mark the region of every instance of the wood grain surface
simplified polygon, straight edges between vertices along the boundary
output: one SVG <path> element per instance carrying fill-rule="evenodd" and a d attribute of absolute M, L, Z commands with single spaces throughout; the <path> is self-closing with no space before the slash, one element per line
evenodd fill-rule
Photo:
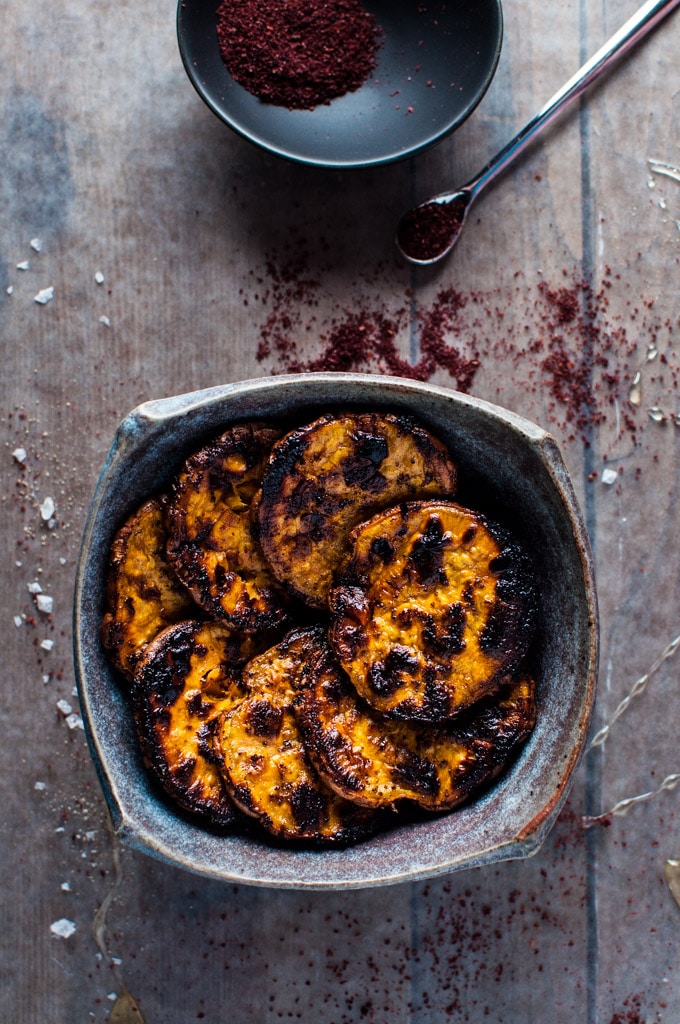
<path fill-rule="evenodd" d="M 2 608 L 7 645 L 2 679 L 1 1020 L 32 1024 L 106 1022 L 119 992 L 129 991 L 148 1024 L 262 1021 L 513 1024 L 674 1024 L 680 1019 L 679 910 L 664 879 L 664 861 L 680 857 L 678 791 L 668 788 L 589 830 L 581 822 L 635 795 L 651 793 L 680 768 L 677 746 L 679 658 L 667 658 L 579 769 L 568 803 L 544 847 L 534 858 L 418 884 L 347 893 L 272 892 L 205 881 L 114 844 L 78 714 L 71 657 L 71 608 L 74 570 L 87 507 L 117 424 L 140 401 L 312 364 L 343 328 L 392 319 L 402 358 L 417 365 L 425 329 L 435 332 L 468 366 L 468 390 L 535 420 L 555 434 L 574 480 L 595 551 L 602 623 L 602 662 L 593 732 L 600 727 L 680 631 L 680 307 L 680 180 L 651 170 L 649 160 L 680 166 L 680 13 L 671 17 L 479 201 L 454 256 L 433 271 L 414 271 L 399 261 L 392 241 L 397 221 L 408 205 L 474 174 L 634 10 L 635 0 L 505 1 L 505 41 L 497 74 L 481 106 L 455 135 L 412 161 L 363 172 L 323 172 L 270 157 L 225 128 L 194 94 L 181 65 L 170 1 L 105 4 L 97 0 L 28 0 L 4 6 L 0 39 L 0 336 L 2 340 Z M 39 612 L 28 585 L 37 581 L 54 602 L 52 613 Z M 455 388 L 460 380 L 440 364 L 430 379 Z M 50 526 L 39 510 L 49 496 L 57 507 Z M 630 386 L 639 371 L 640 403 L 630 403 Z M 386 371 L 377 359 L 350 368 Z M 54 298 L 41 305 L 34 297 L 50 287 Z"/>

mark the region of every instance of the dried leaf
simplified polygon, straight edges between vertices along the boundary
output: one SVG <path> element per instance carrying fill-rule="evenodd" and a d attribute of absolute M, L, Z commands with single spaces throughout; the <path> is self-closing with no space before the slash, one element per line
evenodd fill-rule
<path fill-rule="evenodd" d="M 667 860 L 664 865 L 664 872 L 669 889 L 675 900 L 680 906 L 680 860 Z"/>
<path fill-rule="evenodd" d="M 125 988 L 117 997 L 110 1014 L 109 1019 L 109 1024 L 144 1024 L 144 1019 L 134 999 Z"/>

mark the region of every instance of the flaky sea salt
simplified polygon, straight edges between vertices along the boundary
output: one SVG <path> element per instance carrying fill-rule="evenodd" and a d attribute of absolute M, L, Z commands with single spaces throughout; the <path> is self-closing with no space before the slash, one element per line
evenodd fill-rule
<path fill-rule="evenodd" d="M 57 708 L 66 716 L 70 715 L 73 711 L 71 704 L 66 700 L 62 698 L 57 701 L 56 704 Z"/>
<path fill-rule="evenodd" d="M 42 519 L 46 522 L 51 519 L 55 512 L 55 506 L 53 498 L 48 496 L 43 501 L 40 507 L 40 514 Z"/>
<path fill-rule="evenodd" d="M 34 296 L 34 300 L 36 303 L 44 305 L 51 301 L 54 297 L 54 286 L 49 286 L 49 287 L 42 289 Z"/>
<path fill-rule="evenodd" d="M 50 931 L 55 937 L 64 938 L 64 939 L 68 938 L 74 934 L 76 930 L 76 926 L 74 922 L 66 918 L 62 918 L 54 922 L 50 925 Z"/>
<path fill-rule="evenodd" d="M 16 264 L 16 269 L 22 271 L 27 271 L 30 265 L 28 260 L 24 260 Z"/>
<path fill-rule="evenodd" d="M 14 623 L 17 628 L 21 627 L 23 623 L 23 618 L 19 615 L 15 615 L 13 618 Z"/>
<path fill-rule="evenodd" d="M 110 319 L 105 315 L 103 315 L 99 317 L 99 322 L 108 327 L 110 327 L 111 321 L 110 323 Z"/>
<path fill-rule="evenodd" d="M 54 601 L 52 596 L 44 594 L 38 594 L 36 597 L 36 604 L 39 611 L 46 614 L 51 614 L 53 611 Z"/>
<path fill-rule="evenodd" d="M 101 270 L 97 270 L 94 275 L 95 279 L 95 282 L 99 285 L 103 284 L 105 279 L 103 272 Z"/>
<path fill-rule="evenodd" d="M 50 639 L 45 639 L 41 641 L 39 646 L 46 651 L 51 651 L 54 646 L 54 641 Z"/>
<path fill-rule="evenodd" d="M 29 593 L 35 595 L 42 593 L 42 587 L 38 581 L 34 581 L 27 584 L 27 588 Z"/>
<path fill-rule="evenodd" d="M 34 789 L 40 791 L 44 791 L 47 787 L 45 782 L 43 781 L 36 781 L 34 785 Z"/>
<path fill-rule="evenodd" d="M 13 458 L 18 464 L 23 465 L 25 464 L 27 457 L 27 453 L 24 447 L 17 447 L 12 453 Z"/>
<path fill-rule="evenodd" d="M 36 237 L 30 240 L 30 246 L 34 251 L 39 252 L 42 250 L 43 244 L 42 239 Z"/>
<path fill-rule="evenodd" d="M 618 479 L 618 475 L 616 471 L 610 468 L 605 468 L 602 473 L 601 479 L 602 483 L 610 486 L 614 484 Z"/>
<path fill-rule="evenodd" d="M 84 729 L 84 724 L 81 716 L 74 712 L 66 717 L 66 723 L 69 729 Z"/>
<path fill-rule="evenodd" d="M 65 881 L 61 883 L 61 890 L 65 892 L 70 892 L 72 887 L 69 881 Z"/>

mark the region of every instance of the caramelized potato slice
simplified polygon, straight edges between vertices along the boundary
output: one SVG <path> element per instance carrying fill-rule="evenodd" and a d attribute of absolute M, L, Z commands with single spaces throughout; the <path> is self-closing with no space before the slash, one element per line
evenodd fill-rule
<path fill-rule="evenodd" d="M 236 812 L 225 788 L 211 748 L 211 737 L 219 716 L 243 697 L 237 665 L 253 650 L 253 641 L 241 641 L 222 623 L 187 621 L 166 629 L 148 646 L 136 672 L 133 694 L 136 721 L 143 757 L 152 775 L 167 793 L 184 809 L 197 814 L 218 826 L 229 824 L 236 818 Z"/>
<path fill-rule="evenodd" d="M 116 534 L 111 549 L 106 588 L 106 609 L 101 628 L 102 642 L 113 665 L 131 682 L 137 665 L 147 644 L 167 626 L 192 616 L 197 610 L 190 596 L 171 571 L 166 558 L 166 533 L 162 498 L 152 498 L 144 503 Z"/>
<path fill-rule="evenodd" d="M 454 496 L 457 472 L 444 445 L 409 417 L 375 413 L 354 413 L 337 416 L 325 416 L 286 435 L 273 449 L 256 504 L 259 541 L 273 574 L 303 601 L 315 608 L 326 608 L 333 573 L 347 554 L 349 533 L 358 524 L 378 510 L 408 499 Z"/>
<path fill-rule="evenodd" d="M 382 717 L 361 700 L 329 651 L 316 660 L 311 681 L 296 699 L 295 711 L 309 757 L 324 781 L 340 795 L 372 809 L 392 807 L 405 800 L 429 811 L 445 811 L 461 804 L 497 776 L 530 733 L 535 723 L 534 682 L 526 675 L 515 681 L 505 680 L 498 695 L 481 703 L 447 728 L 419 726 Z"/>
<path fill-rule="evenodd" d="M 168 559 L 176 574 L 189 590 L 199 606 L 211 616 L 241 630 L 254 632 L 281 624 L 285 618 L 285 601 L 265 562 L 251 528 L 250 507 L 253 496 L 258 488 L 271 447 L 282 433 L 264 422 L 235 425 L 188 459 L 175 482 L 168 512 Z"/>
<path fill-rule="evenodd" d="M 451 502 L 418 502 L 387 510 L 356 528 L 351 537 L 353 554 L 330 593 L 332 620 L 328 639 L 359 694 L 380 712 L 406 720 L 436 723 L 446 720 L 494 690 L 502 676 L 512 671 L 526 652 L 533 631 L 534 599 L 526 557 L 507 533 L 485 521 L 482 516 Z"/>
<path fill-rule="evenodd" d="M 338 796 L 322 782 L 308 760 L 300 736 L 292 706 L 295 695 L 308 677 L 310 663 L 323 640 L 323 629 L 294 629 L 279 644 L 250 662 L 243 672 L 243 683 L 249 693 L 237 705 L 222 715 L 213 739 L 229 792 L 237 806 L 260 823 L 268 832 L 279 838 L 327 843 L 352 843 L 367 833 L 373 815 Z"/>

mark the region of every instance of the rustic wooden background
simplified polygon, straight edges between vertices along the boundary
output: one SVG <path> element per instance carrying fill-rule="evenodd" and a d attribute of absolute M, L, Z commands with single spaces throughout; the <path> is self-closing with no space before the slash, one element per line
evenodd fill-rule
<path fill-rule="evenodd" d="M 622 799 L 653 792 L 677 771 L 678 658 L 666 657 L 601 746 L 587 753 L 561 818 L 542 851 L 532 859 L 418 884 L 347 893 L 275 892 L 208 882 L 112 844 L 101 795 L 78 717 L 71 658 L 71 609 L 74 568 L 86 509 L 115 428 L 126 412 L 143 400 L 286 369 L 290 351 L 258 358 L 258 347 L 277 331 L 307 364 L 352 312 L 415 311 L 465 357 L 480 360 L 469 389 L 542 423 L 560 442 L 586 516 L 595 552 L 602 617 L 602 657 L 595 731 L 680 633 L 680 394 L 680 179 L 654 170 L 649 160 L 680 166 L 680 13 L 672 17 L 481 200 L 453 258 L 433 272 L 414 272 L 397 260 L 392 243 L 395 224 L 408 204 L 474 173 L 633 11 L 635 0 L 506 1 L 505 42 L 497 76 L 478 110 L 456 136 L 411 162 L 365 172 L 321 172 L 268 157 L 223 127 L 195 95 L 180 65 L 171 0 L 105 3 L 99 0 L 5 3 L 0 36 L 0 329 L 3 345 L 2 598 L 6 651 L 2 683 L 0 763 L 3 814 L 0 1018 L 25 1024 L 105 1022 L 125 985 L 149 1024 L 185 1024 L 195 1020 L 514 1024 L 672 1024 L 680 1020 L 679 913 L 663 875 L 666 860 L 680 858 L 679 790 L 665 789 L 603 825 L 584 830 L 581 817 L 607 811 Z M 52 615 L 38 611 L 27 585 L 37 581 L 54 602 Z M 453 289 L 462 308 L 441 327 L 446 289 Z M 418 333 L 406 329 L 399 340 L 406 357 L 418 358 Z M 39 510 L 49 496 L 57 508 L 50 527 Z M 76 929 L 65 938 L 50 927 L 63 919 Z M 441 368 L 432 379 L 454 387 L 457 381 Z M 49 287 L 55 296 L 44 305 L 33 298 Z M 602 483 L 603 469 L 616 471 L 616 483 Z M 11 453 L 26 449 L 24 469 Z"/>

